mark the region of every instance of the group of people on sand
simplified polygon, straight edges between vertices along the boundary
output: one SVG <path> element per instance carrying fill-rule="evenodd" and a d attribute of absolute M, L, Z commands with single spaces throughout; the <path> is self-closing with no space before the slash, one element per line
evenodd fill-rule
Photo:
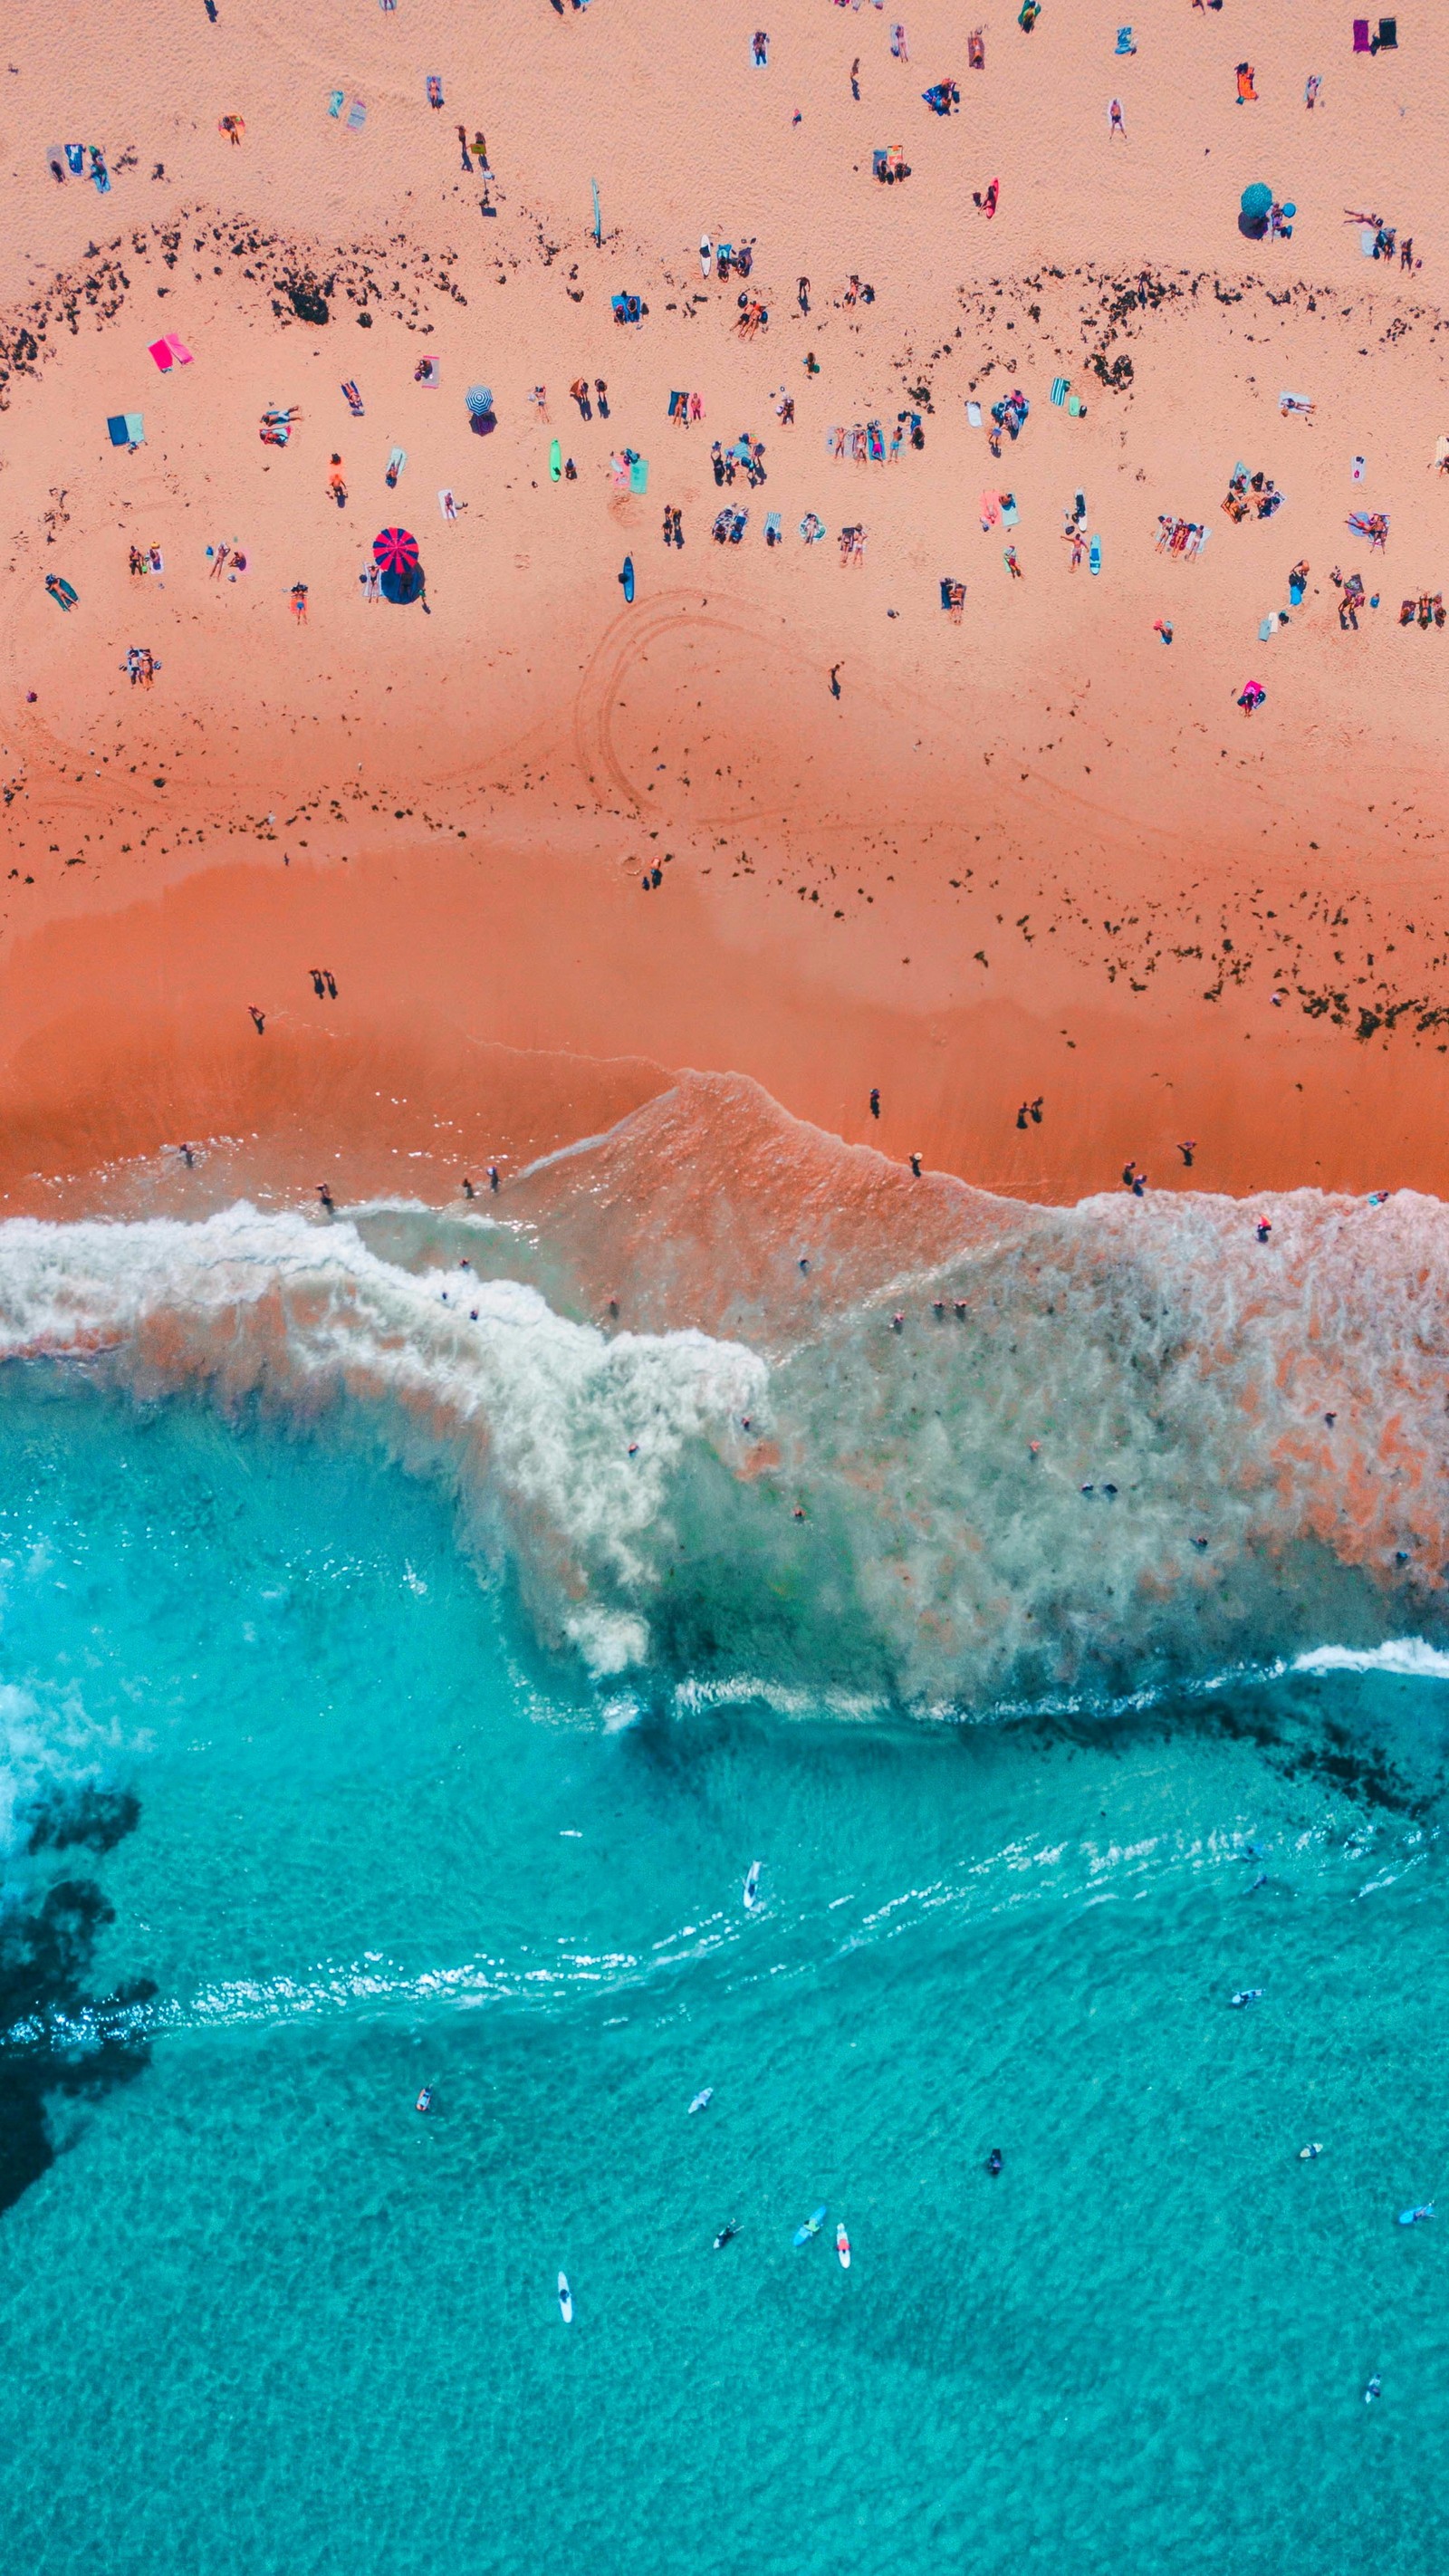
<path fill-rule="evenodd" d="M 1206 540 L 1208 532 L 1205 527 L 1182 518 L 1159 514 L 1157 551 L 1185 558 L 1196 557 Z"/>
<path fill-rule="evenodd" d="M 1221 506 L 1231 520 L 1240 524 L 1255 508 L 1258 519 L 1269 519 L 1283 505 L 1286 497 L 1276 486 L 1272 478 L 1259 471 L 1250 474 L 1245 464 L 1234 468 Z"/>
<path fill-rule="evenodd" d="M 133 645 L 128 648 L 121 668 L 125 671 L 133 688 L 138 685 L 148 688 L 153 684 L 154 676 L 161 666 L 149 647 Z"/>
<path fill-rule="evenodd" d="M 1441 593 L 1420 594 L 1417 601 L 1408 597 L 1402 602 L 1399 620 L 1401 627 L 1416 624 L 1427 631 L 1431 626 L 1442 629 L 1447 621 Z"/>
<path fill-rule="evenodd" d="M 129 571 L 133 578 L 162 574 L 164 567 L 163 556 L 159 546 L 153 545 L 145 549 L 132 544 L 129 548 Z"/>

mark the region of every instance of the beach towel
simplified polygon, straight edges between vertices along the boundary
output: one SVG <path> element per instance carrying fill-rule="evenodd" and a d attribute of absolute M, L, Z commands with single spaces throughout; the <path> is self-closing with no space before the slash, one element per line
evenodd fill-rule
<path fill-rule="evenodd" d="M 126 414 L 107 417 L 107 428 L 112 445 L 119 447 L 142 443 L 144 435 L 141 415 Z"/>
<path fill-rule="evenodd" d="M 444 104 L 444 96 L 442 78 L 440 74 L 434 73 L 426 76 L 425 87 L 427 102 L 433 109 L 441 109 Z"/>
<path fill-rule="evenodd" d="M 366 121 L 367 111 L 364 102 L 359 98 L 354 98 L 348 113 L 346 121 L 349 130 L 359 131 Z"/>
<path fill-rule="evenodd" d="M 668 400 L 668 418 L 688 420 L 688 397 L 687 392 L 671 391 Z"/>
<path fill-rule="evenodd" d="M 561 479 L 562 469 L 562 458 L 561 445 L 556 437 L 551 442 L 549 458 L 549 472 L 551 481 L 556 483 Z"/>
<path fill-rule="evenodd" d="M 890 42 L 890 49 L 893 56 L 902 61 L 909 60 L 905 27 L 902 22 L 894 22 Z"/>
<path fill-rule="evenodd" d="M 1294 414 L 1310 417 L 1316 407 L 1310 399 L 1284 390 L 1279 397 L 1280 412 L 1285 415 Z"/>
<path fill-rule="evenodd" d="M 341 390 L 351 412 L 354 417 L 364 417 L 364 404 L 356 384 L 350 380 L 342 384 Z"/>
<path fill-rule="evenodd" d="M 1069 380 L 1059 376 L 1052 380 L 1048 398 L 1051 404 L 1058 407 L 1064 407 L 1069 389 Z"/>
<path fill-rule="evenodd" d="M 637 457 L 631 461 L 629 472 L 629 487 L 631 494 L 640 495 L 647 493 L 649 469 L 647 460 Z"/>
<path fill-rule="evenodd" d="M 729 532 L 729 543 L 739 544 L 746 528 L 749 514 L 747 509 L 740 509 L 734 513 L 732 525 Z"/>
<path fill-rule="evenodd" d="M 824 522 L 812 511 L 806 513 L 799 524 L 799 535 L 806 544 L 811 544 L 822 540 L 825 534 Z"/>
<path fill-rule="evenodd" d="M 1070 417 L 1079 417 L 1083 414 L 1085 406 L 1080 396 L 1073 393 L 1068 396 L 1066 407 Z"/>
<path fill-rule="evenodd" d="M 458 516 L 454 492 L 450 487 L 441 487 L 438 493 L 438 498 L 441 515 L 448 521 L 454 521 Z"/>
<path fill-rule="evenodd" d="M 1440 470 L 1449 469 L 1449 436 L 1440 436 L 1436 443 L 1434 463 Z"/>
<path fill-rule="evenodd" d="M 1378 48 L 1382 50 L 1392 50 L 1397 48 L 1397 23 L 1395 18 L 1387 18 L 1381 17 L 1378 23 Z"/>
<path fill-rule="evenodd" d="M 175 333 L 167 333 L 164 339 L 178 365 L 187 365 L 193 362 L 193 354 Z"/>
<path fill-rule="evenodd" d="M 394 447 L 390 454 L 385 480 L 389 488 L 395 487 L 401 472 L 407 461 L 407 451 L 400 447 Z"/>
<path fill-rule="evenodd" d="M 988 532 L 996 524 L 999 514 L 999 503 L 994 492 L 983 492 L 980 501 L 980 514 L 983 531 Z"/>
<path fill-rule="evenodd" d="M 968 400 L 966 405 L 968 424 L 979 429 L 982 425 L 982 407 L 978 400 Z"/>
<path fill-rule="evenodd" d="M 767 544 L 774 546 L 780 542 L 781 532 L 781 513 L 777 510 L 767 514 L 764 531 Z"/>
<path fill-rule="evenodd" d="M 80 144 L 67 144 L 63 147 L 65 156 L 72 174 L 81 175 L 84 169 L 84 146 Z"/>
<path fill-rule="evenodd" d="M 48 147 L 46 156 L 48 168 L 57 180 L 63 184 L 66 176 L 66 164 L 64 148 L 58 144 Z"/>
<path fill-rule="evenodd" d="M 1135 54 L 1136 49 L 1131 26 L 1118 27 L 1116 36 L 1115 53 L 1119 56 L 1126 56 Z"/>
<path fill-rule="evenodd" d="M 1364 478 L 1367 463 L 1362 455 L 1353 457 L 1351 464 L 1351 480 L 1356 483 L 1361 482 Z"/>
<path fill-rule="evenodd" d="M 111 192 L 111 179 L 103 159 L 95 158 L 91 175 L 98 194 L 103 195 Z"/>
<path fill-rule="evenodd" d="M 1019 519 L 1019 511 L 1013 494 L 1001 495 L 1001 524 L 1011 527 L 1015 526 Z"/>
<path fill-rule="evenodd" d="M 345 93 L 340 89 L 335 89 L 329 93 L 327 108 L 327 112 L 330 117 L 335 119 L 339 117 L 344 103 Z"/>
<path fill-rule="evenodd" d="M 1260 620 L 1259 635 L 1259 641 L 1263 642 L 1271 639 L 1276 630 L 1278 621 L 1276 613 L 1271 613 Z"/>
<path fill-rule="evenodd" d="M 148 345 L 148 353 L 153 359 L 159 371 L 166 372 L 172 368 L 174 361 L 173 354 L 165 338 Z"/>
<path fill-rule="evenodd" d="M 425 389 L 436 389 L 441 383 L 441 361 L 431 357 L 420 360 L 414 371 L 414 382 Z"/>
<path fill-rule="evenodd" d="M 1376 230 L 1371 227 L 1361 227 L 1359 233 L 1360 246 L 1362 255 L 1371 259 L 1375 256 L 1378 238 Z"/>
<path fill-rule="evenodd" d="M 610 296 L 611 306 L 616 322 L 624 322 L 628 316 L 628 304 L 629 300 L 625 295 L 616 293 Z"/>
<path fill-rule="evenodd" d="M 885 451 L 883 434 L 879 422 L 873 421 L 867 425 L 867 436 L 868 454 L 870 461 L 885 461 Z"/>
<path fill-rule="evenodd" d="M 1353 49 L 1356 54 L 1371 51 L 1369 22 L 1365 19 L 1355 19 L 1352 23 Z"/>

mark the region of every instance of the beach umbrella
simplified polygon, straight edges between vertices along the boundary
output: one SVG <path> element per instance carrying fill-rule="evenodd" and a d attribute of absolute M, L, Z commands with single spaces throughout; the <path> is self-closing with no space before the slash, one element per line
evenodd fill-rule
<path fill-rule="evenodd" d="M 1270 211 L 1273 201 L 1271 188 L 1263 183 L 1253 183 L 1243 190 L 1240 202 L 1241 212 L 1252 221 L 1266 217 Z"/>
<path fill-rule="evenodd" d="M 467 409 L 472 416 L 478 417 L 491 412 L 493 408 L 493 397 L 491 389 L 481 385 L 476 385 L 468 388 L 465 398 Z"/>
<path fill-rule="evenodd" d="M 416 538 L 410 532 L 400 528 L 386 528 L 378 534 L 373 543 L 373 558 L 386 573 L 415 569 L 419 561 L 419 550 Z"/>

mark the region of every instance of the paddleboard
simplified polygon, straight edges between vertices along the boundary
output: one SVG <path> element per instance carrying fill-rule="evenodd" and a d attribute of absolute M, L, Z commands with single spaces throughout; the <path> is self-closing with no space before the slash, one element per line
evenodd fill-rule
<path fill-rule="evenodd" d="M 1300 2150 L 1298 2161 L 1315 2160 L 1324 2152 L 1321 2142 L 1314 2142 Z"/>
<path fill-rule="evenodd" d="M 743 1890 L 743 1902 L 746 1908 L 751 1908 L 756 1901 L 756 1894 L 761 1866 L 760 1861 L 754 1861 L 750 1866 Z"/>
<path fill-rule="evenodd" d="M 1102 564 L 1102 551 L 1100 537 L 1094 534 L 1090 541 L 1089 556 L 1089 569 L 1092 575 L 1100 574 Z"/>
<path fill-rule="evenodd" d="M 567 2325 L 573 2322 L 573 2301 L 567 2277 L 561 2270 L 557 2277 L 559 2306 L 563 2320 Z"/>
<path fill-rule="evenodd" d="M 626 556 L 622 570 L 618 577 L 624 592 L 626 602 L 632 605 L 635 595 L 635 577 L 632 556 Z"/>
<path fill-rule="evenodd" d="M 555 437 L 551 442 L 549 458 L 549 471 L 551 480 L 555 482 L 561 479 L 562 467 L 561 443 Z"/>
<path fill-rule="evenodd" d="M 1427 2204 L 1405 2210 L 1399 2213 L 1398 2222 L 1399 2226 L 1410 2226 L 1422 2219 L 1431 2218 L 1434 2214 L 1434 2204 Z"/>
<path fill-rule="evenodd" d="M 712 2098 L 714 2089 L 711 2085 L 698 2091 L 689 2104 L 688 2109 L 690 2114 L 696 2113 L 707 2107 Z"/>
<path fill-rule="evenodd" d="M 827 2216 L 827 2205 L 822 2204 L 794 2233 L 792 2242 L 797 2248 L 802 2246 L 819 2234 Z"/>
<path fill-rule="evenodd" d="M 851 2266 L 851 2250 L 847 2233 L 843 2221 L 837 2223 L 835 2243 L 837 2253 L 842 2269 L 849 2270 Z"/>

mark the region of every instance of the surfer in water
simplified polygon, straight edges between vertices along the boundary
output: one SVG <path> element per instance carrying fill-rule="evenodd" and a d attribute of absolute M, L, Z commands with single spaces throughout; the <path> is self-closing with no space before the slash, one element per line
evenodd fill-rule
<path fill-rule="evenodd" d="M 987 2169 L 990 2174 L 995 2175 L 999 2174 L 1003 2166 L 1003 2160 L 1002 2151 L 997 2147 L 993 2147 L 987 2159 Z"/>
<path fill-rule="evenodd" d="M 740 2225 L 736 2222 L 727 2222 L 718 2232 L 713 2242 L 715 2250 L 720 2250 L 740 2234 Z"/>

